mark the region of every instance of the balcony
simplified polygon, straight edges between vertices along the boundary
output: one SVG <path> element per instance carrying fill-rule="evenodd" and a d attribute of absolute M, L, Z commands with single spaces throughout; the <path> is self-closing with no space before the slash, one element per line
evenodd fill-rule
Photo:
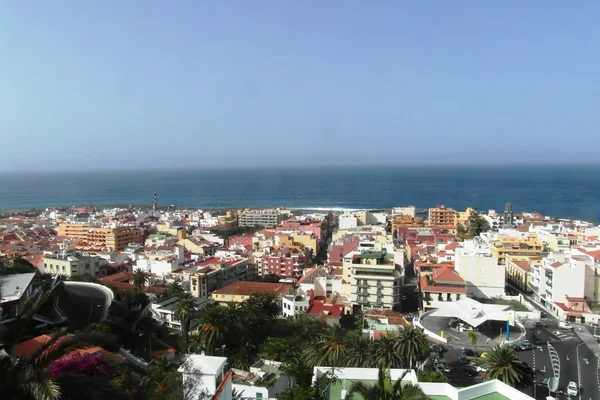
<path fill-rule="evenodd" d="M 355 285 L 356 287 L 369 288 L 369 285 L 366 283 L 358 283 Z"/>

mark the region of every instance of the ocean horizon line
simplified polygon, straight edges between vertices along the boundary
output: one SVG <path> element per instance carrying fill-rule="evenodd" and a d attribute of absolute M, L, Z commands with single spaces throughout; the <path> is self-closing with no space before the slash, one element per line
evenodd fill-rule
<path fill-rule="evenodd" d="M 107 173 L 116 172 L 174 172 L 178 171 L 185 172 L 216 171 L 259 171 L 263 170 L 273 172 L 280 170 L 309 170 L 328 169 L 332 170 L 339 169 L 376 169 L 387 168 L 392 170 L 400 168 L 410 170 L 448 168 L 484 168 L 495 169 L 499 168 L 516 169 L 524 167 L 545 168 L 586 168 L 595 167 L 600 168 L 600 162 L 564 163 L 542 162 L 513 162 L 505 164 L 493 163 L 471 163 L 409 164 L 387 164 L 345 165 L 341 164 L 323 165 L 316 164 L 300 165 L 277 165 L 267 166 L 263 165 L 245 166 L 208 166 L 186 167 L 180 166 L 166 167 L 123 167 L 92 169 L 57 169 L 35 170 L 0 170 L 0 175 L 42 175 L 65 174 Z"/>

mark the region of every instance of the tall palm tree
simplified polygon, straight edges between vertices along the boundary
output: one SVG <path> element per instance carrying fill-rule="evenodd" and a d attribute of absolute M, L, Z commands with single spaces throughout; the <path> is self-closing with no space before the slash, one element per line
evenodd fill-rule
<path fill-rule="evenodd" d="M 174 283 L 170 283 L 165 286 L 165 291 L 164 293 L 165 297 L 181 297 L 185 292 L 185 291 L 181 285 L 177 282 L 172 282 Z"/>
<path fill-rule="evenodd" d="M 133 282 L 136 288 L 139 290 L 148 282 L 149 278 L 148 273 L 147 273 L 143 270 L 139 268 L 134 271 L 133 276 Z"/>
<path fill-rule="evenodd" d="M 478 338 L 475 332 L 473 331 L 468 331 L 466 334 L 466 335 L 470 342 L 475 352 L 478 339 Z"/>
<path fill-rule="evenodd" d="M 181 323 L 181 330 L 184 335 L 186 344 L 186 352 L 190 351 L 189 350 L 189 333 L 191 325 L 191 320 L 197 315 L 198 309 L 196 304 L 195 299 L 191 294 L 187 293 L 182 295 L 173 308 L 173 314 L 175 318 Z"/>
<path fill-rule="evenodd" d="M 303 357 L 306 363 L 310 366 L 340 366 L 347 357 L 347 333 L 343 330 L 339 324 L 327 327 L 323 333 L 319 334 L 312 344 L 304 352 Z"/>
<path fill-rule="evenodd" d="M 402 368 L 404 365 L 404 358 L 402 353 L 398 352 L 398 334 L 388 332 L 386 335 L 374 341 L 373 346 L 373 358 L 376 360 L 377 364 L 387 368 Z"/>
<path fill-rule="evenodd" d="M 352 367 L 369 368 L 375 366 L 374 353 L 374 341 L 361 333 L 357 334 L 353 333 L 348 335 L 348 341 L 347 339 L 348 349 L 344 365 L 348 367 Z"/>
<path fill-rule="evenodd" d="M 351 387 L 349 393 L 351 394 L 358 394 L 365 399 L 372 400 L 418 400 L 427 398 L 418 385 L 411 384 L 403 385 L 402 381 L 406 375 L 410 371 L 406 370 L 401 377 L 394 382 L 391 381 L 389 370 L 379 367 L 377 382 L 373 385 L 369 385 L 361 381 L 354 382 Z"/>
<path fill-rule="evenodd" d="M 397 340 L 397 344 L 396 351 L 402 355 L 404 367 L 412 369 L 416 367 L 417 362 L 426 360 L 429 350 L 429 343 L 422 329 L 412 325 L 410 326 L 406 326 L 400 329 Z"/>
<path fill-rule="evenodd" d="M 484 360 L 483 364 L 487 369 L 487 379 L 497 379 L 509 385 L 514 386 L 518 384 L 525 384 L 530 383 L 533 379 L 533 373 L 532 369 L 519 360 L 514 349 L 507 345 L 497 346 L 490 352 Z"/>
<path fill-rule="evenodd" d="M 200 316 L 198 327 L 198 339 L 205 347 L 209 355 L 212 355 L 216 347 L 223 344 L 228 333 L 234 326 L 235 322 L 227 317 L 231 314 L 231 309 L 217 305 L 205 309 Z"/>
<path fill-rule="evenodd" d="M 179 399 L 180 393 L 181 376 L 177 371 L 177 366 L 168 361 L 166 357 L 162 356 L 151 361 L 148 367 L 147 375 L 143 379 L 140 385 L 146 399 Z"/>

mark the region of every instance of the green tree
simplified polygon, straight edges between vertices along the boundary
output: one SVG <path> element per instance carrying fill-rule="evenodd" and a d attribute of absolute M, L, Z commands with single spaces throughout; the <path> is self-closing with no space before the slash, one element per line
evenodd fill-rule
<path fill-rule="evenodd" d="M 168 283 L 165 287 L 165 291 L 162 296 L 163 298 L 174 297 L 180 297 L 184 295 L 185 291 L 181 285 L 177 282 L 171 282 L 173 283 Z"/>
<path fill-rule="evenodd" d="M 388 332 L 386 335 L 373 342 L 373 346 L 372 361 L 378 366 L 382 366 L 386 368 L 401 368 L 405 367 L 405 359 L 402 354 L 398 351 L 399 345 L 399 337 L 398 333 Z"/>
<path fill-rule="evenodd" d="M 136 288 L 139 290 L 147 283 L 149 279 L 149 275 L 143 270 L 138 268 L 134 271 L 133 276 L 133 282 Z"/>
<path fill-rule="evenodd" d="M 467 331 L 466 335 L 471 344 L 475 351 L 478 339 L 478 338 L 475 332 L 473 331 Z"/>
<path fill-rule="evenodd" d="M 207 308 L 200 314 L 198 328 L 198 339 L 205 347 L 209 355 L 213 355 L 215 348 L 225 343 L 226 337 L 233 327 L 235 329 L 235 320 L 236 316 L 232 315 L 232 312 L 225 307 L 214 305 Z"/>
<path fill-rule="evenodd" d="M 303 355 L 305 362 L 310 366 L 342 366 L 347 356 L 347 333 L 343 330 L 339 324 L 327 327 L 323 333 L 319 334 L 309 347 L 305 351 Z"/>
<path fill-rule="evenodd" d="M 191 326 L 191 322 L 193 318 L 197 315 L 198 310 L 195 299 L 191 294 L 185 293 L 175 304 L 173 308 L 173 314 L 175 318 L 181 323 L 181 328 L 183 335 L 184 333 L 186 348 L 186 352 L 190 351 L 189 350 L 189 333 Z"/>
<path fill-rule="evenodd" d="M 344 365 L 348 367 L 356 367 L 369 368 L 375 366 L 373 354 L 375 341 L 372 340 L 368 337 L 362 334 L 362 332 L 350 333 L 347 338 L 348 348 Z"/>
<path fill-rule="evenodd" d="M 478 211 L 474 211 L 470 216 L 468 222 L 468 233 L 471 238 L 478 236 L 482 233 L 490 230 L 490 226 L 488 222 L 480 215 Z"/>
<path fill-rule="evenodd" d="M 282 338 L 270 338 L 265 341 L 262 350 L 263 355 L 268 359 L 272 360 L 283 361 L 288 353 L 289 349 L 288 345 L 288 341 Z"/>
<path fill-rule="evenodd" d="M 159 358 L 152 360 L 148 366 L 147 374 L 143 379 L 140 386 L 145 399 L 152 400 L 179 400 L 182 392 L 182 382 L 181 375 L 177 370 L 177 365 L 169 361 L 163 355 Z"/>
<path fill-rule="evenodd" d="M 528 384 L 533 381 L 533 370 L 518 359 L 515 350 L 511 347 L 507 345 L 498 346 L 488 353 L 487 357 L 484 359 L 483 364 L 487 369 L 487 379 L 497 379 L 509 385 L 514 386 L 520 384 Z"/>
<path fill-rule="evenodd" d="M 377 382 L 373 386 L 361 381 L 354 382 L 350 388 L 349 392 L 351 395 L 356 394 L 360 395 L 362 398 L 372 400 L 403 400 L 407 399 L 415 400 L 427 398 L 418 385 L 409 384 L 403 385 L 402 380 L 410 371 L 407 370 L 399 379 L 394 382 L 391 381 L 389 370 L 379 367 Z"/>
<path fill-rule="evenodd" d="M 417 362 L 426 360 L 429 352 L 429 343 L 427 338 L 422 329 L 413 325 L 406 326 L 399 330 L 396 351 L 402 355 L 403 360 L 403 364 L 405 368 L 415 369 Z"/>
<path fill-rule="evenodd" d="M 418 374 L 418 381 L 421 382 L 444 383 L 447 383 L 449 380 L 446 374 L 442 371 L 419 371 Z"/>

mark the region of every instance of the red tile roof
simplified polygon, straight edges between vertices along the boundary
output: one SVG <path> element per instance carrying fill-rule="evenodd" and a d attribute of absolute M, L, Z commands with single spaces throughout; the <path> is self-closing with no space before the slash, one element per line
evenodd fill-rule
<path fill-rule="evenodd" d="M 287 295 L 291 289 L 291 285 L 278 283 L 251 282 L 241 281 L 234 282 L 222 288 L 215 290 L 212 294 L 233 295 L 245 295 L 249 296 L 253 293 L 260 293 L 269 292 L 274 293 L 280 296 Z"/>
<path fill-rule="evenodd" d="M 572 302 L 586 302 L 587 304 L 587 300 L 585 298 L 581 297 L 572 297 L 566 296 L 567 301 Z"/>
<path fill-rule="evenodd" d="M 519 267 L 522 270 L 526 272 L 530 272 L 531 270 L 530 262 L 522 260 L 524 261 L 512 261 L 512 263 Z"/>
<path fill-rule="evenodd" d="M 328 304 L 318 300 L 314 300 L 311 306 L 306 310 L 307 314 L 324 314 L 328 316 L 337 316 L 341 317 L 344 313 L 344 305 L 340 304 Z"/>

